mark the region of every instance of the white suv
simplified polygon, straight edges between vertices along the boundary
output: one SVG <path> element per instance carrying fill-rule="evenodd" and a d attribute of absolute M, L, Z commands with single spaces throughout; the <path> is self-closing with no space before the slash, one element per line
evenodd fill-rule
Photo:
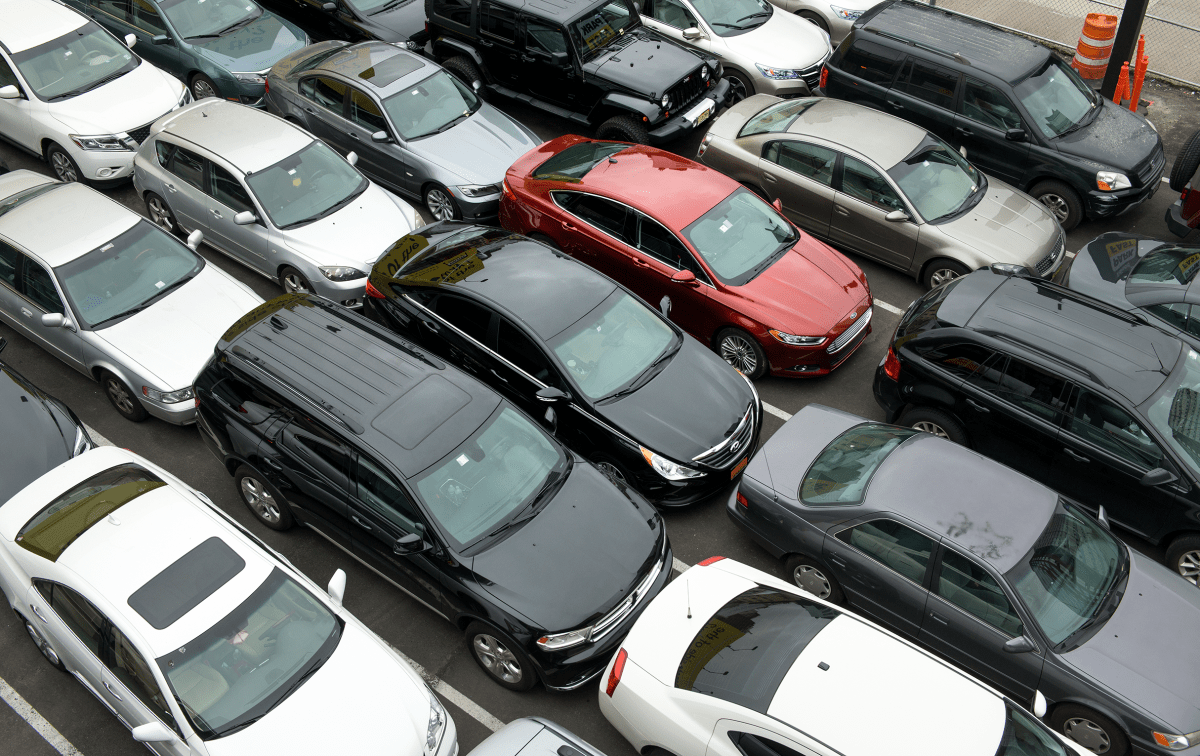
<path fill-rule="evenodd" d="M 191 101 L 191 93 L 179 80 L 137 57 L 129 48 L 136 38 L 128 34 L 124 44 L 90 19 L 52 0 L 0 0 L 0 133 L 0 137 L 47 160 L 61 181 L 113 181 L 129 177 L 136 148 L 149 132 L 149 125 L 166 113 Z"/>

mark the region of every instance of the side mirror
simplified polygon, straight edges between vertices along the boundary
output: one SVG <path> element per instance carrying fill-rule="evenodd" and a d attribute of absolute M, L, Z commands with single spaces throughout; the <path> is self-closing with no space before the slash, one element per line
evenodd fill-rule
<path fill-rule="evenodd" d="M 473 90 L 477 93 L 482 89 L 482 81 L 478 80 L 474 80 L 471 84 Z"/>
<path fill-rule="evenodd" d="M 49 328 L 65 328 L 69 329 L 73 328 L 73 322 L 62 313 L 48 313 L 41 316 L 42 325 Z"/>
<path fill-rule="evenodd" d="M 672 305 L 671 300 L 669 296 L 664 295 L 660 301 L 659 307 L 663 317 L 669 319 Z"/>
<path fill-rule="evenodd" d="M 1106 510 L 1103 505 L 1098 506 L 1097 518 L 1098 522 L 1107 530 L 1111 530 L 1111 526 L 1107 514 Z"/>
<path fill-rule="evenodd" d="M 9 100 L 20 99 L 21 95 L 20 91 L 16 85 L 7 85 L 0 88 L 0 99 Z"/>
<path fill-rule="evenodd" d="M 413 533 L 401 537 L 395 542 L 393 550 L 395 554 L 400 555 L 414 554 L 422 552 L 429 548 L 429 544 L 426 543 L 419 534 Z"/>
<path fill-rule="evenodd" d="M 685 284 L 694 284 L 696 281 L 696 276 L 691 270 L 681 269 L 671 276 L 671 280 L 676 283 Z"/>
<path fill-rule="evenodd" d="M 158 35 L 154 35 L 151 40 L 152 45 L 158 46 L 163 45 L 171 45 L 171 38 L 163 33 Z"/>
<path fill-rule="evenodd" d="M 539 390 L 536 394 L 537 399 L 542 402 L 552 403 L 569 399 L 569 397 L 563 390 L 549 386 Z"/>
<path fill-rule="evenodd" d="M 326 2 L 321 5 L 323 10 L 327 11 L 332 12 L 337 10 L 337 4 L 334 2 Z"/>
<path fill-rule="evenodd" d="M 549 54 L 549 60 L 557 67 L 563 67 L 568 63 L 569 59 L 568 53 L 564 51 L 555 51 L 550 53 Z"/>
<path fill-rule="evenodd" d="M 1006 130 L 1005 135 L 1005 139 L 1009 141 L 1020 142 L 1025 141 L 1027 136 L 1025 130 L 1020 128 L 1011 128 Z"/>
<path fill-rule="evenodd" d="M 683 30 L 682 34 L 684 39 L 690 41 L 694 41 L 703 38 L 705 35 L 696 27 L 690 27 Z"/>
<path fill-rule="evenodd" d="M 891 222 L 904 222 L 909 220 L 910 216 L 902 210 L 893 210 L 885 215 L 885 220 Z"/>
<path fill-rule="evenodd" d="M 1036 651 L 1036 646 L 1027 636 L 1023 635 L 1011 639 L 1006 642 L 1003 647 L 1005 652 L 1015 654 Z"/>
<path fill-rule="evenodd" d="M 203 240 L 204 236 L 202 230 L 197 229 L 191 232 L 187 238 L 187 246 L 194 251 L 196 251 Z"/>
<path fill-rule="evenodd" d="M 239 226 L 252 225 L 257 221 L 256 215 L 250 211 L 241 211 L 236 214 L 233 219 L 234 224 Z"/>
<path fill-rule="evenodd" d="M 337 607 L 341 607 L 343 602 L 345 592 L 347 577 L 345 571 L 339 568 L 335 572 L 328 585 L 328 593 L 331 600 Z"/>
<path fill-rule="evenodd" d="M 378 143 L 387 143 L 392 141 L 387 131 L 381 130 L 373 133 L 371 136 L 371 141 Z"/>
<path fill-rule="evenodd" d="M 777 211 L 782 214 L 783 212 L 783 205 L 781 199 L 776 198 L 771 204 L 773 208 Z"/>
<path fill-rule="evenodd" d="M 138 742 L 149 743 L 172 741 L 177 737 L 164 725 L 161 722 L 156 721 L 138 726 L 132 729 L 131 733 L 134 740 Z"/>
<path fill-rule="evenodd" d="M 128 48 L 133 48 L 139 39 L 133 34 L 131 33 L 124 36 L 124 42 Z"/>
<path fill-rule="evenodd" d="M 1141 485 L 1146 486 L 1158 486 L 1170 483 L 1178 480 L 1178 476 L 1171 472 L 1163 468 L 1156 468 L 1147 472 L 1140 481 Z"/>
<path fill-rule="evenodd" d="M 544 415 L 544 419 L 546 424 L 552 432 L 556 429 L 557 419 L 557 415 L 553 407 L 548 407 Z"/>
<path fill-rule="evenodd" d="M 1036 717 L 1040 719 L 1045 717 L 1048 709 L 1048 704 L 1043 694 L 1038 689 L 1035 693 L 1032 710 Z"/>
<path fill-rule="evenodd" d="M 355 167 L 358 161 L 358 156 L 356 152 L 352 151 L 346 155 L 346 159 L 349 164 Z"/>

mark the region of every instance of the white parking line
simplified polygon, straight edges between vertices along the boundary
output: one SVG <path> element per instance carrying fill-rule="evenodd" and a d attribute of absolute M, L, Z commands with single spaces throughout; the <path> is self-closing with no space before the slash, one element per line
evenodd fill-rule
<path fill-rule="evenodd" d="M 877 299 L 874 302 L 875 305 L 883 309 L 896 315 L 903 315 L 905 310 L 892 305 Z"/>
<path fill-rule="evenodd" d="M 488 728 L 495 732 L 506 726 L 504 722 L 491 714 L 444 681 L 429 673 L 419 664 L 408 657 L 394 646 L 390 646 L 396 653 L 416 670 L 419 675 L 423 677 L 433 690 Z"/>
<path fill-rule="evenodd" d="M 43 717 L 14 689 L 2 678 L 0 678 L 0 697 L 40 735 L 45 739 L 47 743 L 63 756 L 83 756 L 81 752 L 64 737 Z"/>
<path fill-rule="evenodd" d="M 677 558 L 673 558 L 673 567 L 674 571 L 682 573 L 688 569 L 691 566 Z"/>
<path fill-rule="evenodd" d="M 785 421 L 791 419 L 792 415 L 781 409 L 767 403 L 763 401 L 763 407 L 765 411 L 782 419 Z"/>
<path fill-rule="evenodd" d="M 108 446 L 115 445 L 105 437 L 97 432 L 97 431 L 85 423 L 84 427 L 88 434 L 97 445 Z"/>

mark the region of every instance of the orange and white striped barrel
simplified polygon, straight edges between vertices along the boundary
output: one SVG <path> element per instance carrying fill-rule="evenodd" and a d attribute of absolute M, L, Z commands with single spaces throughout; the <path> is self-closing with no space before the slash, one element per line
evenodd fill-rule
<path fill-rule="evenodd" d="M 1118 21 L 1118 16 L 1090 12 L 1086 17 L 1084 26 L 1072 64 L 1084 80 L 1102 80 L 1111 55 Z"/>

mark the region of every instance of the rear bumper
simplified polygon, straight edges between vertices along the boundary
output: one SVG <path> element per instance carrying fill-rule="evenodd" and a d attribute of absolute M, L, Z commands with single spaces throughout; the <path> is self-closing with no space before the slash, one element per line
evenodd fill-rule
<path fill-rule="evenodd" d="M 895 423 L 907 404 L 902 397 L 899 383 L 891 379 L 884 371 L 885 356 L 881 360 L 877 367 L 873 384 L 873 394 L 877 404 L 886 412 L 885 419 L 887 423 Z"/>
<path fill-rule="evenodd" d="M 1183 199 L 1175 201 L 1167 210 L 1164 219 L 1171 233 L 1181 238 L 1189 236 L 1194 229 L 1183 215 Z"/>

